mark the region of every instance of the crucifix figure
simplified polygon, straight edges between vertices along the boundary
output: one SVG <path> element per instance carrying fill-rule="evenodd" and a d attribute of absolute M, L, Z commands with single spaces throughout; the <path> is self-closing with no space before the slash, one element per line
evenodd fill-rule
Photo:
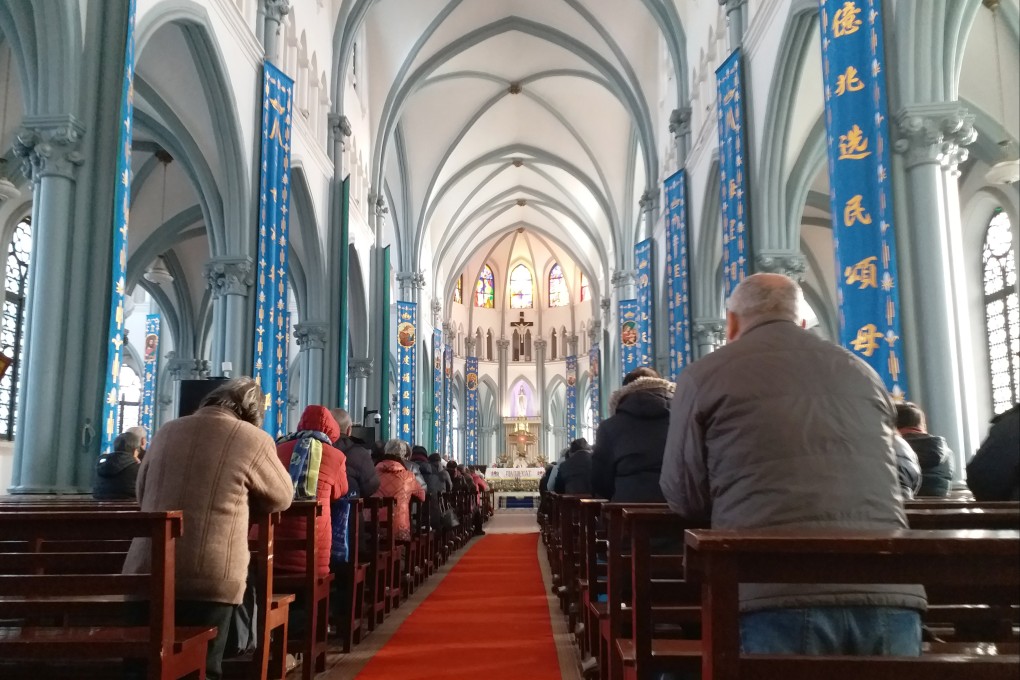
<path fill-rule="evenodd" d="M 523 359 L 527 356 L 530 356 L 530 347 L 526 347 L 525 330 L 535 324 L 524 320 L 524 313 L 522 310 L 519 320 L 510 324 L 514 329 L 514 338 L 515 342 L 514 351 L 514 359 L 518 361 Z"/>

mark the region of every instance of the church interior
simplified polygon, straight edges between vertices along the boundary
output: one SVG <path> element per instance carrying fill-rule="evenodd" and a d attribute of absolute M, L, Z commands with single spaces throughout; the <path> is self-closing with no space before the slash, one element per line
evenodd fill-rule
<path fill-rule="evenodd" d="M 330 521 L 355 531 L 331 575 L 273 582 L 273 525 L 280 559 L 287 522 L 307 522 L 308 537 L 331 509 L 295 493 L 292 509 L 252 516 L 250 579 L 263 579 L 251 665 L 225 664 L 222 677 L 559 679 L 817 677 L 814 666 L 740 666 L 710 637 L 709 594 L 681 595 L 682 560 L 657 553 L 657 532 L 685 531 L 667 507 L 626 510 L 591 489 L 568 494 L 548 479 L 579 448 L 597 452 L 629 373 L 644 366 L 671 383 L 727 345 L 730 294 L 751 274 L 780 274 L 798 283 L 804 329 L 869 365 L 893 402 L 913 401 L 948 453 L 947 499 L 903 505 L 911 529 L 974 531 L 973 565 L 950 556 L 927 576 L 959 590 L 984 580 L 1007 593 L 1001 614 L 998 629 L 958 623 L 955 636 L 926 638 L 960 663 L 958 676 L 930 649 L 902 677 L 1016 677 L 1020 663 L 1016 555 L 1020 515 L 1016 497 L 983 503 L 968 492 L 968 467 L 996 422 L 1020 403 L 1020 0 L 0 0 L 0 251 L 6 256 L 0 363 L 0 677 L 111 677 L 109 659 L 130 656 L 93 629 L 113 653 L 89 655 L 69 622 L 83 613 L 63 600 L 42 608 L 54 640 L 32 639 L 27 574 L 74 574 L 49 596 L 98 597 L 94 578 L 109 564 L 57 526 L 78 511 L 121 559 L 126 548 L 115 517 L 175 508 L 93 501 L 98 461 L 132 427 L 152 446 L 228 379 L 254 376 L 265 399 L 256 422 L 278 443 L 301 435 L 309 406 L 345 410 L 349 430 L 377 460 L 395 439 L 437 455 L 449 487 L 433 498 L 355 499 Z M 144 657 L 144 678 L 218 677 L 199 640 Z M 170 560 L 143 577 L 174 591 L 173 546 L 195 532 L 186 513 L 161 520 Z M 60 572 L 39 546 L 51 530 L 59 553 L 90 553 L 77 571 Z M 886 666 L 850 671 L 831 659 L 833 677 L 892 677 Z M 393 537 L 400 504 L 411 506 L 411 538 Z M 696 547 L 688 530 L 688 555 L 715 559 L 709 530 Z M 135 647 L 157 649 L 155 613 Z M 158 628 L 172 648 L 174 606 Z M 44 665 L 66 654 L 84 666 Z"/>

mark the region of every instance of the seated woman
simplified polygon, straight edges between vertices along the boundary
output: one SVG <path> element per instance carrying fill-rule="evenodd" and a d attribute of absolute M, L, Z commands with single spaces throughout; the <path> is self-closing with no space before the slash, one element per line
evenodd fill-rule
<path fill-rule="evenodd" d="M 424 502 L 426 495 L 425 489 L 416 481 L 414 476 L 405 466 L 404 462 L 410 455 L 410 447 L 406 442 L 396 439 L 392 439 L 386 442 L 382 459 L 376 466 L 380 481 L 380 485 L 374 496 L 379 497 L 391 497 L 395 499 L 395 510 L 392 524 L 396 541 L 406 542 L 411 540 L 409 503 L 412 495 Z"/>

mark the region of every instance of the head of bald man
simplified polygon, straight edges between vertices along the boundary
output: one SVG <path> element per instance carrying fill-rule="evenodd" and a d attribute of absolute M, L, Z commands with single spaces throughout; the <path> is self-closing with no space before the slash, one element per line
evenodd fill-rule
<path fill-rule="evenodd" d="M 738 339 L 749 330 L 764 323 L 772 321 L 789 321 L 806 327 L 806 323 L 801 314 L 801 308 L 803 293 L 796 281 L 782 274 L 763 273 L 749 276 L 736 287 L 727 301 L 727 341 L 732 342 Z"/>
<path fill-rule="evenodd" d="M 330 411 L 338 425 L 342 437 L 351 436 L 353 422 L 351 416 L 345 409 L 337 408 L 332 408 Z"/>

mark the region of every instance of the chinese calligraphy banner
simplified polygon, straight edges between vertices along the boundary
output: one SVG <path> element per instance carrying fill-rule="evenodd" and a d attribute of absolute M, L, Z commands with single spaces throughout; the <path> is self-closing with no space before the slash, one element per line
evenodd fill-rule
<path fill-rule="evenodd" d="M 890 156 L 886 96 L 881 0 L 860 0 L 856 2 L 821 0 L 820 14 L 832 217 L 841 326 L 841 342 L 873 367 L 881 375 L 891 393 L 898 398 L 904 395 L 905 378 L 897 347 L 900 338 L 894 222 L 889 172 Z"/>
<path fill-rule="evenodd" d="M 572 355 L 566 357 L 566 423 L 568 439 L 572 441 L 578 438 L 577 421 L 577 357 Z"/>
<path fill-rule="evenodd" d="M 653 292 L 652 282 L 653 254 L 654 242 L 650 238 L 635 244 L 635 259 L 637 271 L 638 337 L 639 366 L 653 366 L 654 358 L 652 318 Z"/>
<path fill-rule="evenodd" d="M 478 450 L 478 357 L 466 357 L 465 378 L 465 462 L 470 465 L 477 465 Z"/>
<path fill-rule="evenodd" d="M 594 343 L 589 350 L 589 360 L 590 364 L 589 373 L 592 417 L 593 429 L 597 431 L 601 418 L 601 389 L 600 366 L 600 351 L 598 343 Z"/>
<path fill-rule="evenodd" d="M 443 439 L 443 429 L 445 405 L 444 398 L 444 354 L 442 329 L 433 329 L 433 346 L 432 350 L 433 366 L 433 432 L 432 451 L 437 452 L 442 449 Z"/>
<path fill-rule="evenodd" d="M 254 376 L 266 394 L 267 404 L 263 428 L 277 438 L 287 433 L 287 390 L 289 334 L 288 289 L 288 250 L 289 190 L 293 89 L 293 81 L 269 62 L 264 61 L 262 139 L 255 331 Z"/>
<path fill-rule="evenodd" d="M 638 345 L 639 339 L 639 329 L 638 325 L 639 307 L 636 299 L 619 300 L 619 337 L 621 350 L 621 367 L 623 377 L 640 366 L 640 358 Z"/>
<path fill-rule="evenodd" d="M 443 452 L 452 457 L 453 449 L 452 445 L 453 441 L 452 437 L 453 427 L 452 417 L 453 399 L 453 353 L 452 346 L 447 344 L 444 348 L 444 374 L 445 398 Z"/>
<path fill-rule="evenodd" d="M 398 398 L 398 437 L 412 445 L 416 444 L 415 437 L 415 419 L 416 405 L 415 401 L 416 371 L 416 320 L 417 304 L 412 302 L 397 302 L 397 344 L 398 378 L 397 382 Z"/>
<path fill-rule="evenodd" d="M 744 121 L 742 60 L 741 51 L 737 48 L 716 71 L 718 94 L 717 114 L 718 118 L 721 205 L 723 223 L 723 248 L 724 294 L 728 298 L 733 288 L 749 274 L 750 247 L 747 168 L 745 151 L 746 141 Z"/>
<path fill-rule="evenodd" d="M 666 205 L 666 260 L 668 292 L 670 379 L 675 381 L 684 367 L 692 362 L 691 345 L 690 303 L 688 247 L 688 216 L 686 202 L 686 172 L 681 170 L 666 180 L 664 190 Z"/>
<path fill-rule="evenodd" d="M 147 439 L 151 440 L 153 429 L 158 361 L 159 336 L 161 319 L 159 314 L 149 314 L 146 318 L 146 330 L 144 350 L 144 370 L 140 425 L 145 429 Z"/>
<path fill-rule="evenodd" d="M 113 442 L 119 431 L 119 384 L 124 336 L 124 308 L 128 247 L 127 238 L 131 195 L 130 190 L 131 179 L 133 104 L 135 0 L 129 0 L 124 79 L 122 84 L 120 118 L 122 122 L 118 144 L 117 181 L 115 186 L 114 227 L 109 330 L 101 452 L 112 452 Z"/>

